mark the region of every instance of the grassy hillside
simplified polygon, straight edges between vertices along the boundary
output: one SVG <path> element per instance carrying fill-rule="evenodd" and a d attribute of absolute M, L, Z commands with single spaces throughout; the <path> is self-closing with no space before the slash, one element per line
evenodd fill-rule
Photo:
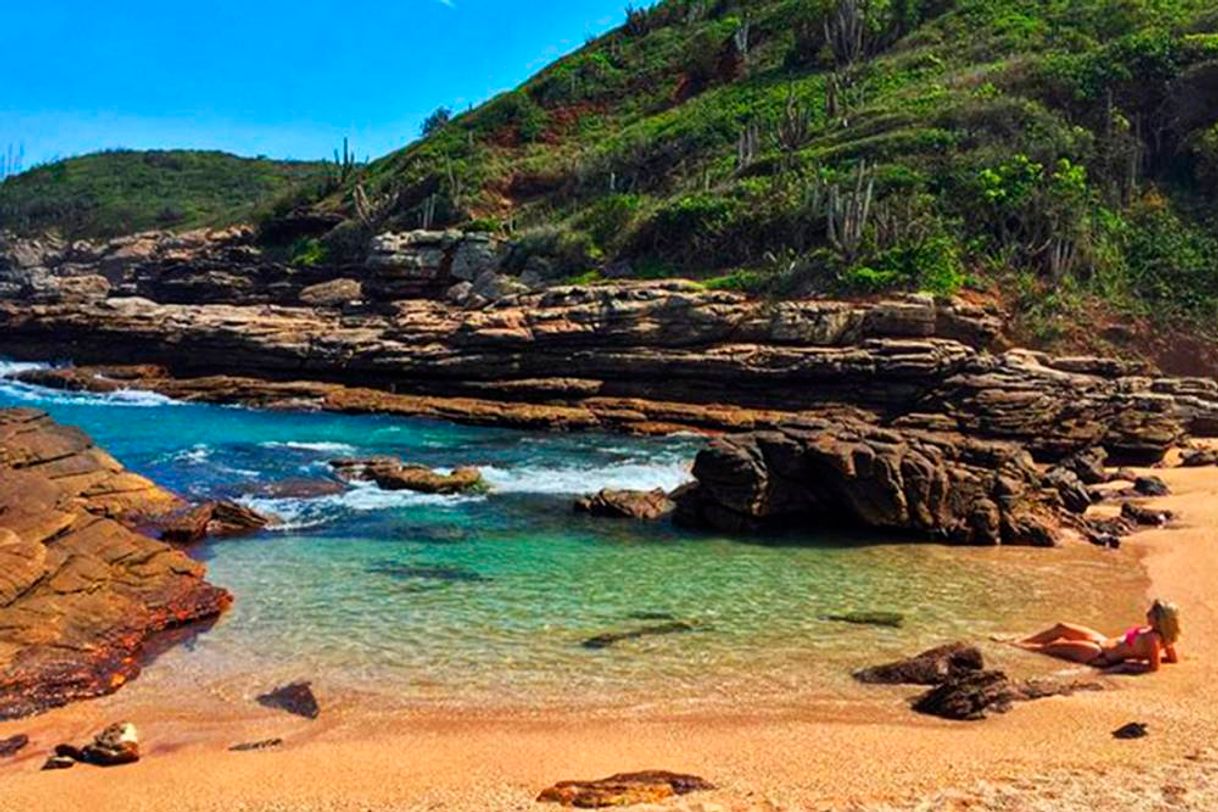
<path fill-rule="evenodd" d="M 227 224 L 250 219 L 256 206 L 325 171 L 322 164 L 249 159 L 218 152 L 184 151 L 112 151 L 77 157 L 38 167 L 0 182 L 0 229 L 34 234 L 54 228 L 69 237 L 104 237 L 151 229 L 174 229 Z"/>
<path fill-rule="evenodd" d="M 1076 295 L 1098 296 L 1124 310 L 1195 317 L 1218 311 L 1218 14 L 1211 0 L 669 0 L 632 13 L 627 24 L 552 65 L 521 87 L 441 126 L 426 139 L 353 172 L 351 178 L 316 204 L 351 218 L 323 241 L 332 257 L 357 249 L 370 232 L 384 228 L 453 225 L 510 232 L 522 240 L 518 260 L 540 255 L 556 275 L 594 279 L 608 266 L 640 276 L 694 274 L 712 285 L 784 293 L 826 290 L 863 293 L 900 287 L 950 293 L 966 285 L 1022 293 L 1038 313 L 1061 309 Z"/>

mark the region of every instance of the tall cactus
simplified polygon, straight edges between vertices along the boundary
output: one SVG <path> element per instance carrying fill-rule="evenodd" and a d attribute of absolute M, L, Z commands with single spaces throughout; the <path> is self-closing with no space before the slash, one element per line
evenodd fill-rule
<path fill-rule="evenodd" d="M 863 160 L 858 167 L 853 188 L 843 191 L 837 183 L 829 188 L 827 212 L 827 234 L 829 241 L 847 262 L 852 262 L 858 257 L 866 235 L 866 229 L 870 215 L 874 189 L 874 179 Z"/>
<path fill-rule="evenodd" d="M 756 123 L 749 123 L 742 131 L 737 144 L 737 171 L 742 172 L 748 169 L 755 160 L 760 150 L 760 132 Z"/>
<path fill-rule="evenodd" d="M 867 32 L 869 12 L 869 0 L 838 0 L 837 7 L 825 21 L 825 38 L 833 52 L 835 64 L 839 68 L 848 68 L 859 62 L 867 53 Z"/>
<path fill-rule="evenodd" d="M 794 164 L 796 154 L 810 142 L 812 130 L 812 119 L 810 110 L 798 100 L 792 87 L 789 91 L 786 106 L 774 126 L 774 139 L 784 156 L 783 169 L 790 170 Z"/>

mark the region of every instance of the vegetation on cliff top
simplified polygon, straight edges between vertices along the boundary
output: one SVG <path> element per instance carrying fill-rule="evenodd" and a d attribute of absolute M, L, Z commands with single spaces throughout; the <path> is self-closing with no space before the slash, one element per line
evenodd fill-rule
<path fill-rule="evenodd" d="M 0 186 L 0 229 L 32 234 L 54 229 L 69 237 L 107 237 L 151 229 L 175 229 L 231 224 L 252 218 L 255 207 L 324 172 L 322 164 L 240 158 L 223 152 L 183 151 L 108 151 L 46 164 L 4 179 Z"/>
<path fill-rule="evenodd" d="M 281 201 L 273 213 L 310 203 L 350 218 L 324 240 L 332 256 L 359 249 L 376 229 L 456 225 L 511 233 L 553 275 L 594 279 L 606 270 L 637 276 L 696 275 L 715 286 L 789 293 L 822 290 L 863 293 L 898 288 L 951 292 L 968 283 L 1014 282 L 1040 310 L 1060 309 L 1076 293 L 1096 294 L 1127 309 L 1199 315 L 1218 310 L 1218 14 L 1208 0 L 667 0 L 647 9 L 630 10 L 627 24 L 551 65 L 518 89 L 458 117 L 437 116 L 426 138 L 327 185 Z"/>

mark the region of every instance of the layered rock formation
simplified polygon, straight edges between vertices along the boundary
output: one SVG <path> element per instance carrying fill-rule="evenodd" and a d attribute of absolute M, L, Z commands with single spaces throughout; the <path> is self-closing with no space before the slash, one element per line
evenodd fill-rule
<path fill-rule="evenodd" d="M 135 532 L 128 527 L 182 507 L 177 498 L 145 479 L 128 472 L 79 430 L 54 424 L 44 413 L 27 409 L 0 410 L 0 719 L 22 716 L 79 699 L 112 692 L 140 671 L 140 655 L 154 633 L 217 616 L 231 601 L 227 593 L 204 582 L 204 566 L 163 543 Z"/>

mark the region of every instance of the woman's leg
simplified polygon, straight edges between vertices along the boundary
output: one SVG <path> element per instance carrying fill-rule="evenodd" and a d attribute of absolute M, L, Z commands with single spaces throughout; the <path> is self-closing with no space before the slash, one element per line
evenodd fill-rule
<path fill-rule="evenodd" d="M 1040 646 L 1058 641 L 1083 641 L 1101 644 L 1107 640 L 1106 636 L 1095 630 L 1074 624 L 1060 623 L 1045 631 L 1019 641 L 1022 645 Z"/>
<path fill-rule="evenodd" d="M 1098 643 L 1087 641 L 1062 640 L 1042 645 L 1037 650 L 1041 653 L 1061 659 L 1084 664 L 1093 663 L 1103 655 L 1103 649 Z"/>

